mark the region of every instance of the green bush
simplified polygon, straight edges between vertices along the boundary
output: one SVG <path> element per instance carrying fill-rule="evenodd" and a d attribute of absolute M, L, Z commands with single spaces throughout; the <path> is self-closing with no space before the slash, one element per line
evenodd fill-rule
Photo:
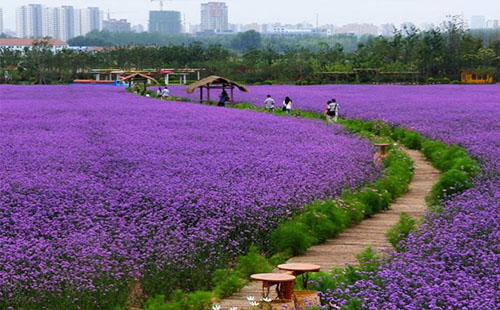
<path fill-rule="evenodd" d="M 271 238 L 272 243 L 274 247 L 278 252 L 283 252 L 295 256 L 303 254 L 312 244 L 313 246 L 314 239 L 308 232 L 307 228 L 304 224 L 291 221 L 282 224 L 272 233 Z"/>
<path fill-rule="evenodd" d="M 417 221 L 405 213 L 401 213 L 400 218 L 397 224 L 392 227 L 391 229 L 386 232 L 386 236 L 391 244 L 397 251 L 402 251 L 398 244 L 407 237 L 411 231 L 413 231 L 416 227 Z"/>
<path fill-rule="evenodd" d="M 423 139 L 417 132 L 413 131 L 406 131 L 406 133 L 404 137 L 401 142 L 410 149 L 419 150 L 423 147 L 422 146 Z"/>
<path fill-rule="evenodd" d="M 249 251 L 247 255 L 239 256 L 236 264 L 235 269 L 243 278 L 249 278 L 253 274 L 260 273 L 264 273 L 271 272 L 273 268 L 270 264 L 265 258 L 265 257 L 260 254 L 256 246 L 252 246 Z"/>
<path fill-rule="evenodd" d="M 181 309 L 186 310 L 210 310 L 212 302 L 212 296 L 210 292 L 201 291 L 197 291 L 192 293 L 186 294 L 181 290 L 176 290 L 170 297 L 170 301 L 166 302 L 165 295 L 159 295 L 152 297 L 148 299 L 143 307 L 143 310 L 177 310 Z"/>
<path fill-rule="evenodd" d="M 462 170 L 452 169 L 443 174 L 438 182 L 434 185 L 428 198 L 428 202 L 432 205 L 438 205 L 443 198 L 448 197 L 455 194 L 460 193 L 473 186 L 470 175 L 466 172 Z"/>
<path fill-rule="evenodd" d="M 215 271 L 213 276 L 213 280 L 215 287 L 213 291 L 215 296 L 221 299 L 230 296 L 235 292 L 239 290 L 244 287 L 245 283 L 242 279 L 242 275 L 238 272 L 234 271 L 233 272 L 223 269 L 219 269 Z"/>

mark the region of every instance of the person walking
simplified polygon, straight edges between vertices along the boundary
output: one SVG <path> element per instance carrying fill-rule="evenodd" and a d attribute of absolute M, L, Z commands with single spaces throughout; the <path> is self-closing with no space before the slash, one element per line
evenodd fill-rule
<path fill-rule="evenodd" d="M 331 100 L 327 102 L 327 105 L 324 114 L 326 118 L 328 123 L 335 122 L 337 122 L 339 109 L 339 106 L 335 99 L 331 99 Z"/>
<path fill-rule="evenodd" d="M 283 111 L 284 111 L 289 115 L 291 114 L 292 106 L 292 101 L 290 97 L 286 96 L 284 101 L 283 102 Z"/>
<path fill-rule="evenodd" d="M 275 100 L 270 96 L 272 95 L 267 95 L 267 97 L 264 102 L 265 104 L 265 106 L 269 113 L 270 112 L 274 112 L 275 104 Z"/>
<path fill-rule="evenodd" d="M 224 90 L 223 90 L 219 97 L 218 107 L 219 106 L 220 106 L 224 107 L 226 102 L 227 102 L 229 98 L 227 92 Z"/>

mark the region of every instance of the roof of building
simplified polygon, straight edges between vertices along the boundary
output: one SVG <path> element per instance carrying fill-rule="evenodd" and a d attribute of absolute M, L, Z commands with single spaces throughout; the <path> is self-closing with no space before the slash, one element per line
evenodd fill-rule
<path fill-rule="evenodd" d="M 29 39 L 7 38 L 0 38 L 0 46 L 30 46 L 34 44 L 32 43 L 43 41 L 47 41 L 50 45 L 55 46 L 65 46 L 69 45 L 65 42 L 61 40 L 57 39 Z"/>
<path fill-rule="evenodd" d="M 237 83 L 231 80 L 218 76 L 210 76 L 206 78 L 205 78 L 190 85 L 185 89 L 189 93 L 193 93 L 197 88 L 204 87 L 210 87 L 210 85 L 217 84 L 237 87 L 240 91 L 245 92 L 249 92 L 249 90 L 243 85 Z"/>

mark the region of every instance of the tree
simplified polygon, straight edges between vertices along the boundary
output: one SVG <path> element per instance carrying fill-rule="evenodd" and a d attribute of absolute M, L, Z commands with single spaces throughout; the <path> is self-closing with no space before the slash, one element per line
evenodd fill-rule
<path fill-rule="evenodd" d="M 242 52 L 246 52 L 252 49 L 260 49 L 262 46 L 262 38 L 260 34 L 254 30 L 250 30 L 239 34 L 231 41 L 231 45 L 233 48 Z"/>

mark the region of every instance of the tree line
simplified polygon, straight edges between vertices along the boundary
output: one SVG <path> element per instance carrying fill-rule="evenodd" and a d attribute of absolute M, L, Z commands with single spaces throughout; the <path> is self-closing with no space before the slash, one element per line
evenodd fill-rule
<path fill-rule="evenodd" d="M 498 34 L 478 35 L 466 29 L 458 19 L 453 18 L 434 29 L 422 32 L 416 28 L 397 30 L 392 37 L 371 37 L 359 42 L 354 50 L 348 51 L 343 44 L 317 38 L 314 47 L 293 43 L 278 46 L 254 31 L 241 33 L 231 39 L 231 49 L 219 43 L 195 41 L 157 46 L 151 45 L 118 45 L 98 51 L 88 51 L 73 49 L 54 51 L 46 41 L 37 42 L 33 48 L 20 51 L 5 48 L 0 50 L 0 70 L 5 73 L 0 76 L 0 83 L 66 83 L 78 78 L 92 78 L 90 71 L 94 68 L 111 68 L 124 70 L 174 68 L 205 68 L 208 74 L 220 75 L 246 83 L 295 83 L 300 84 L 374 82 L 447 82 L 459 80 L 461 70 L 473 69 L 480 73 L 487 73 L 499 78 L 500 60 L 500 38 Z M 381 78 L 377 72 L 395 73 Z M 310 41 L 307 37 L 295 41 Z M 355 74 L 356 69 L 364 69 Z M 404 75 L 411 71 L 414 75 Z"/>

